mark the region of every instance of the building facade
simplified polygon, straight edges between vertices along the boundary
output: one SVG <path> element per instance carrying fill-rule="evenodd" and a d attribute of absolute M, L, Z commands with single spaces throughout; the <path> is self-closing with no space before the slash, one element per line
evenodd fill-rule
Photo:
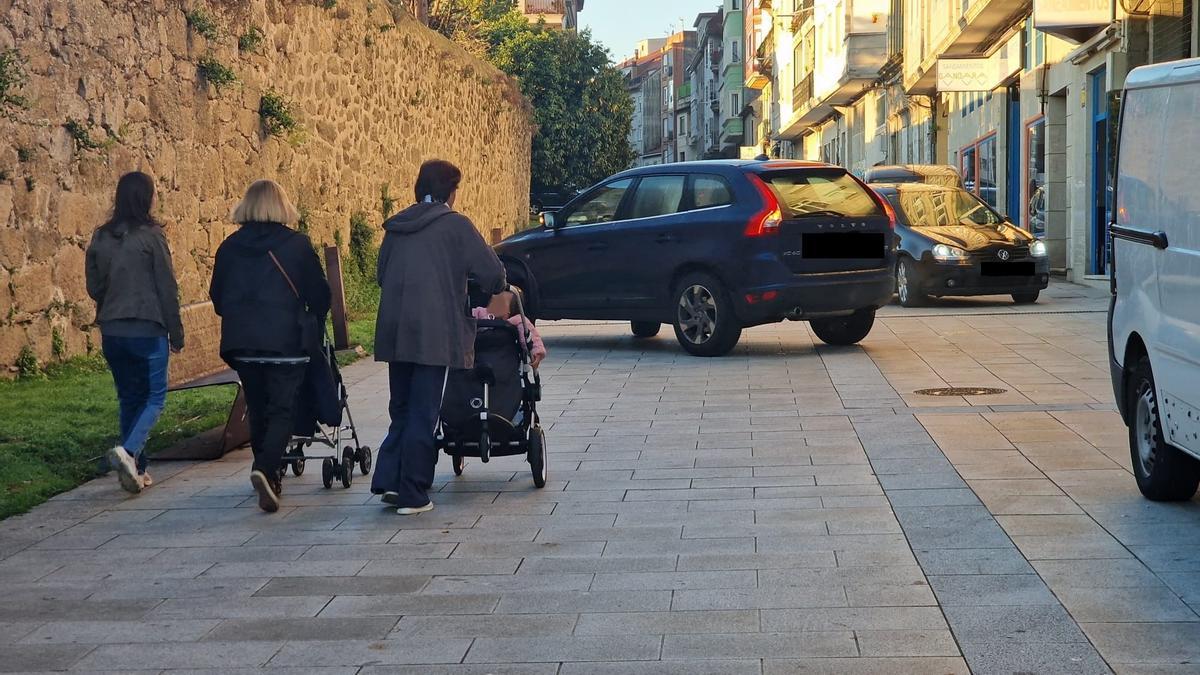
<path fill-rule="evenodd" d="M 1107 224 L 1112 214 L 1111 183 L 1121 87 L 1127 72 L 1138 65 L 1195 56 L 1200 29 L 1193 0 L 747 0 L 746 85 L 760 92 L 756 139 L 774 156 L 816 159 L 842 165 L 859 175 L 878 163 L 934 163 L 955 165 L 970 190 L 1013 221 L 1047 240 L 1054 269 L 1073 281 L 1102 283 L 1106 273 Z"/>
<path fill-rule="evenodd" d="M 715 12 L 700 14 L 694 25 L 697 35 L 697 47 L 686 69 L 688 79 L 690 100 L 688 122 L 687 159 L 713 159 L 721 156 L 720 75 L 722 67 L 724 31 L 723 7 Z"/>
<path fill-rule="evenodd" d="M 544 20 L 550 27 L 568 30 L 578 30 L 578 12 L 583 10 L 584 0 L 518 0 L 518 9 L 530 21 L 534 23 Z"/>
<path fill-rule="evenodd" d="M 746 103 L 746 94 L 744 85 L 745 31 L 743 6 L 744 0 L 724 0 L 723 6 L 722 47 L 718 92 L 720 127 L 719 134 L 722 156 L 729 157 L 738 157 L 745 140 L 745 127 L 743 113 Z"/>

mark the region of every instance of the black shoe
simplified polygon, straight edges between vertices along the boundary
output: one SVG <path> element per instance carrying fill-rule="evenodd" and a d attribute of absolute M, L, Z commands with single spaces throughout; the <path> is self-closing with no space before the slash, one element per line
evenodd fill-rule
<path fill-rule="evenodd" d="M 392 506 L 399 506 L 399 493 L 392 491 L 386 491 L 381 495 L 381 500 L 385 505 Z"/>
<path fill-rule="evenodd" d="M 262 471 L 254 470 L 251 474 L 251 483 L 258 495 L 258 504 L 261 509 L 269 514 L 278 511 L 280 504 L 279 496 L 277 490 L 278 483 L 274 481 L 270 481 Z"/>

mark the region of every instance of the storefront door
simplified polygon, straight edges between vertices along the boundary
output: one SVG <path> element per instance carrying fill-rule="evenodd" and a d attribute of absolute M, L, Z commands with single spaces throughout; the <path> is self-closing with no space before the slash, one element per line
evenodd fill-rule
<path fill-rule="evenodd" d="M 1006 137 L 1006 188 L 1005 211 L 1011 221 L 1018 224 L 1022 222 L 1022 178 L 1023 174 L 1022 149 L 1024 145 L 1019 94 L 1019 88 L 1011 85 L 1008 90 L 1007 104 Z"/>
<path fill-rule="evenodd" d="M 1108 224 L 1110 220 L 1111 208 L 1109 141 L 1109 108 L 1106 87 L 1106 70 L 1103 66 L 1089 76 L 1089 108 L 1092 128 L 1091 137 L 1092 152 L 1091 183 L 1092 202 L 1090 215 L 1092 227 L 1089 268 L 1091 274 L 1102 275 L 1107 273 Z"/>

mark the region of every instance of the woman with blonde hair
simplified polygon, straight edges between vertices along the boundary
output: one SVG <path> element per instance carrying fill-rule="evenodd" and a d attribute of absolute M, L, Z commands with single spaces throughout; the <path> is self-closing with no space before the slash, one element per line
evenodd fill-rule
<path fill-rule="evenodd" d="M 210 291 L 215 311 L 222 318 L 220 355 L 238 372 L 245 392 L 254 461 L 250 479 L 262 510 L 273 513 L 279 509 L 282 471 L 281 460 L 293 431 L 295 399 L 304 378 L 310 345 L 304 344 L 305 326 L 321 330 L 330 307 L 330 288 L 309 237 L 288 227 L 300 218 L 281 186 L 268 179 L 252 183 L 231 216 L 241 227 L 221 244 L 216 254 Z"/>

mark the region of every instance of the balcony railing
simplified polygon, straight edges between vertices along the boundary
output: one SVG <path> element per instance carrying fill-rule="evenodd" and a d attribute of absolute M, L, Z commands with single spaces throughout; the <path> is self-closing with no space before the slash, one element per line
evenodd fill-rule
<path fill-rule="evenodd" d="M 566 14 L 566 0 L 523 0 L 522 7 L 524 14 Z"/>
<path fill-rule="evenodd" d="M 804 106 L 813 96 L 813 73 L 810 72 L 802 78 L 798 84 L 794 87 L 793 94 L 793 105 L 797 108 Z"/>

